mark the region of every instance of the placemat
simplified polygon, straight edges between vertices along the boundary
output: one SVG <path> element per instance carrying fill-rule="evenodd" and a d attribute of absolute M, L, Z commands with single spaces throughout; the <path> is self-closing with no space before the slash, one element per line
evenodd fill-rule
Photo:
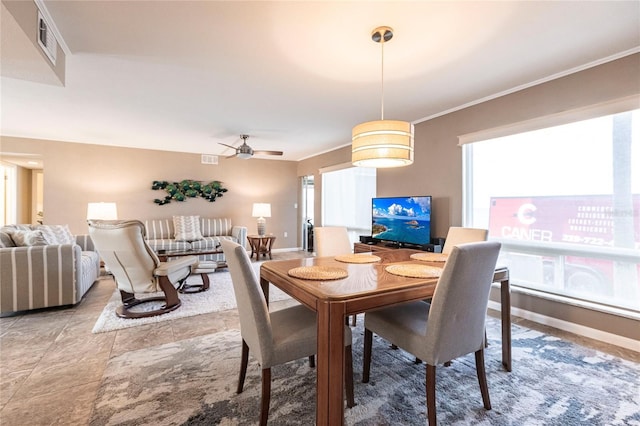
<path fill-rule="evenodd" d="M 361 264 L 366 263 L 373 263 L 378 262 L 382 259 L 378 256 L 367 254 L 349 254 L 347 255 L 339 255 L 334 257 L 335 260 L 340 262 L 349 263 Z"/>
<path fill-rule="evenodd" d="M 411 259 L 430 262 L 446 262 L 448 256 L 447 254 L 437 253 L 415 253 L 410 256 Z"/>
<path fill-rule="evenodd" d="M 427 278 L 440 277 L 443 268 L 434 267 L 425 265 L 415 264 L 394 264 L 386 267 L 385 270 L 390 273 L 395 275 L 414 278 Z"/>
<path fill-rule="evenodd" d="M 341 268 L 324 266 L 305 266 L 293 268 L 287 272 L 292 277 L 311 280 L 334 280 L 344 278 L 348 276 L 347 271 Z"/>

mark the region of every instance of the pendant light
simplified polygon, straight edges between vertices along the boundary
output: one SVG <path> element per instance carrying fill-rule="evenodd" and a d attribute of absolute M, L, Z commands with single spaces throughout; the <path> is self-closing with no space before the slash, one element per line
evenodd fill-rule
<path fill-rule="evenodd" d="M 355 126 L 352 131 L 352 164 L 355 166 L 381 168 L 398 167 L 413 164 L 414 129 L 412 123 L 401 121 L 384 119 L 384 43 L 390 41 L 393 36 L 392 28 L 384 26 L 372 30 L 372 41 L 380 43 L 382 52 L 381 93 L 381 120 L 365 122 Z"/>

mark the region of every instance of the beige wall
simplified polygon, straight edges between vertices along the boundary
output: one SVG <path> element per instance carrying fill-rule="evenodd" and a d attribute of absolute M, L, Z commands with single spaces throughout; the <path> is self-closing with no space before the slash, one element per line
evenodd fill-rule
<path fill-rule="evenodd" d="M 395 169 L 379 169 L 377 175 L 377 196 L 420 194 L 433 195 L 433 211 L 432 232 L 434 236 L 445 236 L 449 227 L 462 225 L 462 150 L 458 145 L 458 137 L 466 134 L 592 105 L 633 95 L 640 95 L 640 53 L 630 56 L 514 93 L 420 123 L 415 126 L 415 160 L 413 165 Z M 640 328 L 638 321 L 555 302 L 515 292 L 512 300 L 513 306 L 547 316 L 630 338 L 640 340 Z M 350 161 L 350 148 L 341 149 L 300 162 L 298 169 L 299 174 L 317 174 L 317 169 Z M 316 193 L 316 215 L 320 209 L 321 200 Z M 492 300 L 499 301 L 499 295 L 493 292 Z"/>
<path fill-rule="evenodd" d="M 415 128 L 415 162 L 410 166 L 393 169 L 379 169 L 377 173 L 377 196 L 414 195 L 433 195 L 433 211 L 432 232 L 434 236 L 445 237 L 449 227 L 462 225 L 462 150 L 458 145 L 458 137 L 462 135 L 583 107 L 640 93 L 640 53 L 630 56 L 511 94 L 417 124 Z M 318 193 L 321 183 L 317 169 L 351 161 L 350 147 L 346 147 L 302 161 L 298 165 L 298 175 L 316 174 L 316 215 L 320 218 L 321 200 Z"/>
<path fill-rule="evenodd" d="M 66 55 L 58 43 L 56 53 L 56 64 L 52 64 L 38 43 L 38 8 L 34 1 L 12 1 L 2 0 L 2 4 L 11 15 L 24 33 L 24 34 L 33 45 L 36 51 L 41 57 L 42 61 L 55 75 L 61 85 L 65 85 L 66 63 Z M 13 68 L 17 64 L 12 64 Z"/>
<path fill-rule="evenodd" d="M 88 202 L 113 201 L 117 203 L 119 218 L 126 219 L 169 218 L 173 215 L 194 214 L 209 217 L 230 217 L 234 224 L 247 225 L 249 233 L 256 233 L 256 219 L 251 217 L 252 202 L 267 202 L 272 204 L 272 217 L 267 219 L 267 232 L 275 234 L 277 238 L 274 248 L 288 248 L 297 247 L 297 179 L 295 162 L 253 159 L 247 160 L 219 158 L 219 165 L 204 165 L 200 163 L 200 155 L 161 151 L 111 147 L 83 144 L 4 137 L 1 139 L 3 152 L 33 153 L 41 155 L 44 162 L 44 215 L 46 224 L 68 224 L 74 233 L 86 233 L 86 211 Z M 179 181 L 183 179 L 191 179 L 207 181 L 216 180 L 222 181 L 228 192 L 212 204 L 200 198 L 158 206 L 152 200 L 165 197 L 164 191 L 150 190 L 153 180 Z"/>

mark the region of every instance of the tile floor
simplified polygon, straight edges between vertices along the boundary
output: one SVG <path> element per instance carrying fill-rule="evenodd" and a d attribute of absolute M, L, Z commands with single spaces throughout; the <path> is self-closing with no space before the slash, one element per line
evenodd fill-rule
<path fill-rule="evenodd" d="M 4 426 L 23 425 L 88 425 L 91 412 L 108 360 L 126 352 L 239 327 L 236 311 L 219 312 L 99 334 L 91 334 L 93 326 L 114 290 L 115 285 L 110 277 L 104 276 L 98 280 L 80 303 L 70 309 L 57 309 L 17 316 L 0 318 L 0 424 Z M 627 359 L 640 363 L 640 354 L 635 352 L 571 334 L 514 317 L 515 322 Z M 305 252 L 274 253 L 274 260 L 306 256 Z"/>

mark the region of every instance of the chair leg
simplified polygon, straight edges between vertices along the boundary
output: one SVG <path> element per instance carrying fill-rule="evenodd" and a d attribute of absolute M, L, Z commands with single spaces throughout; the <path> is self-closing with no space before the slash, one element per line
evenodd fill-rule
<path fill-rule="evenodd" d="M 355 406 L 354 393 L 353 368 L 352 345 L 350 345 L 345 347 L 345 386 L 347 403 L 347 407 L 351 408 Z"/>
<path fill-rule="evenodd" d="M 316 356 L 312 355 L 308 357 L 309 363 L 310 368 L 315 368 L 315 357 Z"/>
<path fill-rule="evenodd" d="M 368 329 L 365 328 L 364 335 L 363 361 L 363 368 L 362 383 L 369 383 L 369 377 L 371 360 L 372 352 L 372 332 Z"/>
<path fill-rule="evenodd" d="M 426 364 L 426 392 L 427 412 L 428 424 L 433 426 L 437 425 L 436 418 L 436 405 L 435 401 L 436 397 L 436 367 L 432 365 Z"/>
<path fill-rule="evenodd" d="M 248 362 L 249 348 L 243 338 L 242 342 L 242 346 L 241 365 L 238 384 L 237 393 L 239 394 L 243 391 L 243 387 L 246 375 L 247 368 Z"/>
<path fill-rule="evenodd" d="M 482 396 L 484 407 L 487 410 L 491 410 L 491 405 L 489 396 L 489 392 L 487 383 L 486 376 L 484 361 L 484 349 L 481 349 L 475 352 L 476 367 L 478 379 Z"/>
<path fill-rule="evenodd" d="M 271 368 L 264 368 L 262 371 L 262 397 L 260 419 L 260 426 L 266 426 L 267 424 L 269 409 L 270 402 L 271 374 Z"/>

